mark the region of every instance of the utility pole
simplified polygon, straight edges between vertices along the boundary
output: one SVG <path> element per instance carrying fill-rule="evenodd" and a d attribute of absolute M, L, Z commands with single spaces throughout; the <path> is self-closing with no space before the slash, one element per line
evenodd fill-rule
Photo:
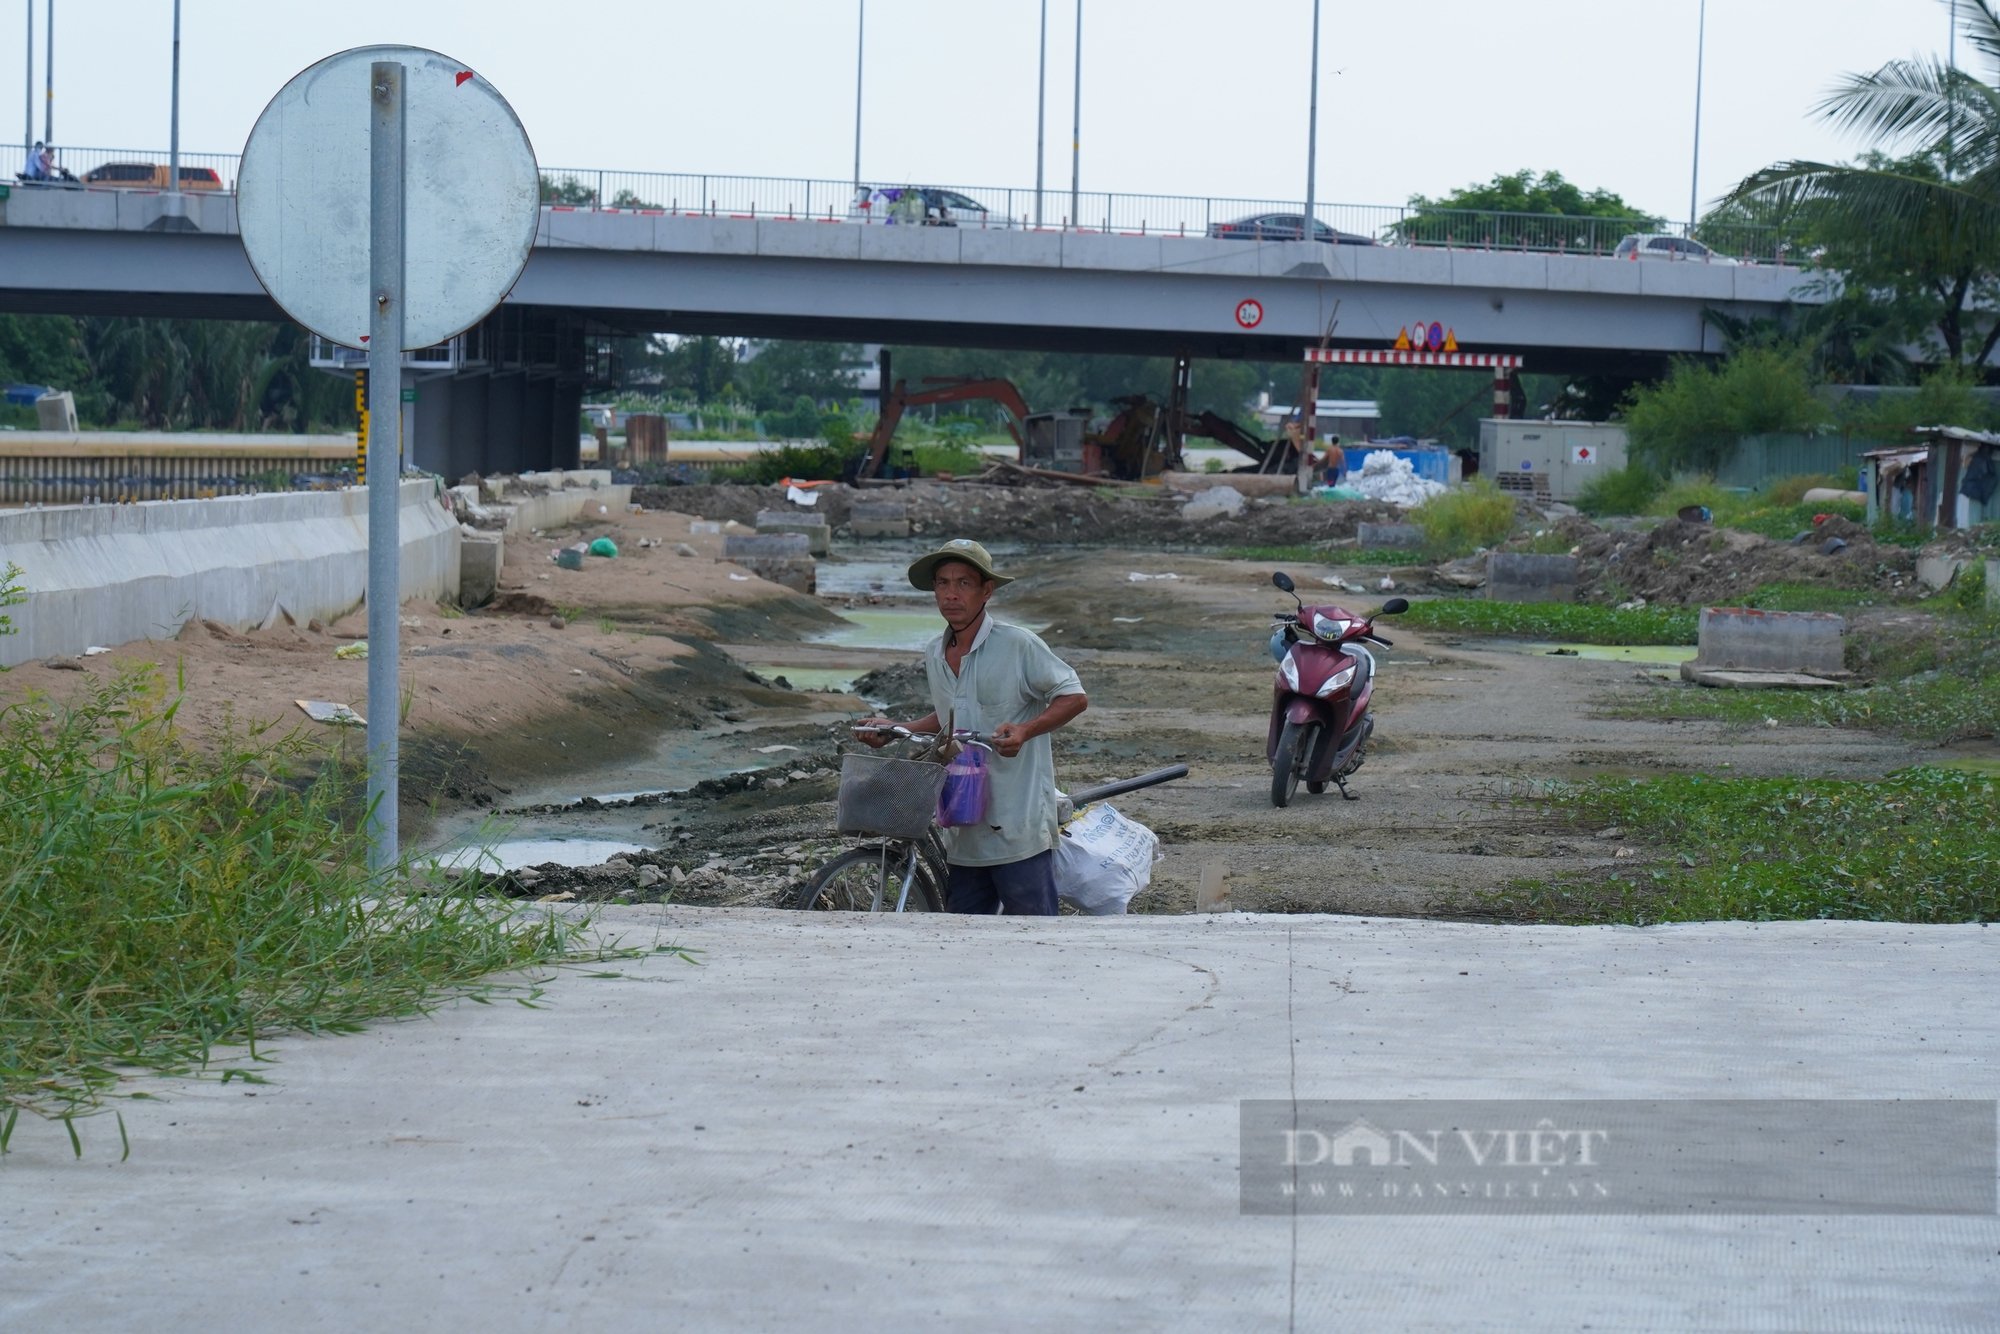
<path fill-rule="evenodd" d="M 1695 88 L 1694 125 L 1688 232 L 1691 237 L 1698 220 L 1698 188 L 1703 58 L 1705 47 L 1705 18 L 1706 0 L 1699 0 L 1697 50 L 1697 66 Z"/>
<path fill-rule="evenodd" d="M 46 9 L 45 34 L 46 51 L 45 58 L 45 109 L 43 143 L 53 145 L 52 118 L 53 94 L 53 12 L 54 0 L 47 0 Z"/>
<path fill-rule="evenodd" d="M 1044 180 L 1047 43 L 1047 0 L 1041 0 L 1041 8 L 1038 89 L 1036 187 L 1034 221 L 1038 230 L 1043 225 L 1043 194 Z"/>
<path fill-rule="evenodd" d="M 1070 214 L 1070 225 L 1080 228 L 1079 201 L 1080 161 L 1080 125 L 1082 26 L 1083 0 L 1076 0 L 1075 79 L 1072 148 L 1072 192 Z"/>
<path fill-rule="evenodd" d="M 1320 0 L 1314 0 L 1313 7 L 1311 70 L 1308 133 L 1308 166 L 1305 202 L 1305 217 L 1301 240 L 1316 240 L 1316 228 L 1314 224 L 1316 200 L 1315 170 L 1316 166 L 1317 94 L 1318 89 L 1320 34 Z"/>

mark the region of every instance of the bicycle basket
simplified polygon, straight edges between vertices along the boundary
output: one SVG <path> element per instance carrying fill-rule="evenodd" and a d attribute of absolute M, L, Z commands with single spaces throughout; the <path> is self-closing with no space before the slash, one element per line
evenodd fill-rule
<path fill-rule="evenodd" d="M 864 754 L 843 755 L 837 802 L 837 826 L 840 833 L 907 839 L 922 838 L 931 826 L 946 775 L 944 764 Z"/>

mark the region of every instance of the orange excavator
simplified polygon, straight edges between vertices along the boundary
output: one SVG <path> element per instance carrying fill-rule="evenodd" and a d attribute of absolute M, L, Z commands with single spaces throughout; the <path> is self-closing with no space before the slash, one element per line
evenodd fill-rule
<path fill-rule="evenodd" d="M 903 380 L 897 380 L 884 398 L 879 418 L 866 453 L 857 463 L 855 475 L 860 479 L 881 476 L 897 425 L 907 408 L 937 403 L 988 400 L 999 403 L 1011 415 L 1006 426 L 1019 447 L 1023 440 L 1023 426 L 1029 410 L 1015 385 L 1009 380 L 931 377 L 921 383 L 938 387 L 910 391 Z"/>

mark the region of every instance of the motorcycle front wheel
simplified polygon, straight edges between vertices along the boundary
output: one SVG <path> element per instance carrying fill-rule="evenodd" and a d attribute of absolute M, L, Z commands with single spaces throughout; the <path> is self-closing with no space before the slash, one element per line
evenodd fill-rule
<path fill-rule="evenodd" d="M 1273 805 L 1280 808 L 1287 806 L 1296 792 L 1301 776 L 1313 753 L 1320 727 L 1318 723 L 1302 724 L 1288 720 L 1282 729 L 1272 760 L 1272 778 L 1271 797 Z"/>

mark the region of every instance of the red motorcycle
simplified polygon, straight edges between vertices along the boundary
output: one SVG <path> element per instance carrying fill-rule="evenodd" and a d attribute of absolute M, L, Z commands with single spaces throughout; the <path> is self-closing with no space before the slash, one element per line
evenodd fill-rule
<path fill-rule="evenodd" d="M 1344 781 L 1362 764 L 1374 724 L 1370 711 L 1375 663 L 1366 643 L 1388 648 L 1392 642 L 1374 633 L 1373 619 L 1334 605 L 1304 606 L 1297 596 L 1294 583 L 1283 571 L 1272 575 L 1272 584 L 1295 597 L 1295 613 L 1275 613 L 1271 650 L 1279 664 L 1268 731 L 1267 756 L 1272 768 L 1271 798 L 1275 807 L 1287 806 L 1303 778 L 1310 793 L 1323 793 L 1329 781 L 1339 787 L 1343 799 L 1356 800 Z M 1375 615 L 1392 615 L 1408 610 L 1406 598 L 1389 599 Z"/>

